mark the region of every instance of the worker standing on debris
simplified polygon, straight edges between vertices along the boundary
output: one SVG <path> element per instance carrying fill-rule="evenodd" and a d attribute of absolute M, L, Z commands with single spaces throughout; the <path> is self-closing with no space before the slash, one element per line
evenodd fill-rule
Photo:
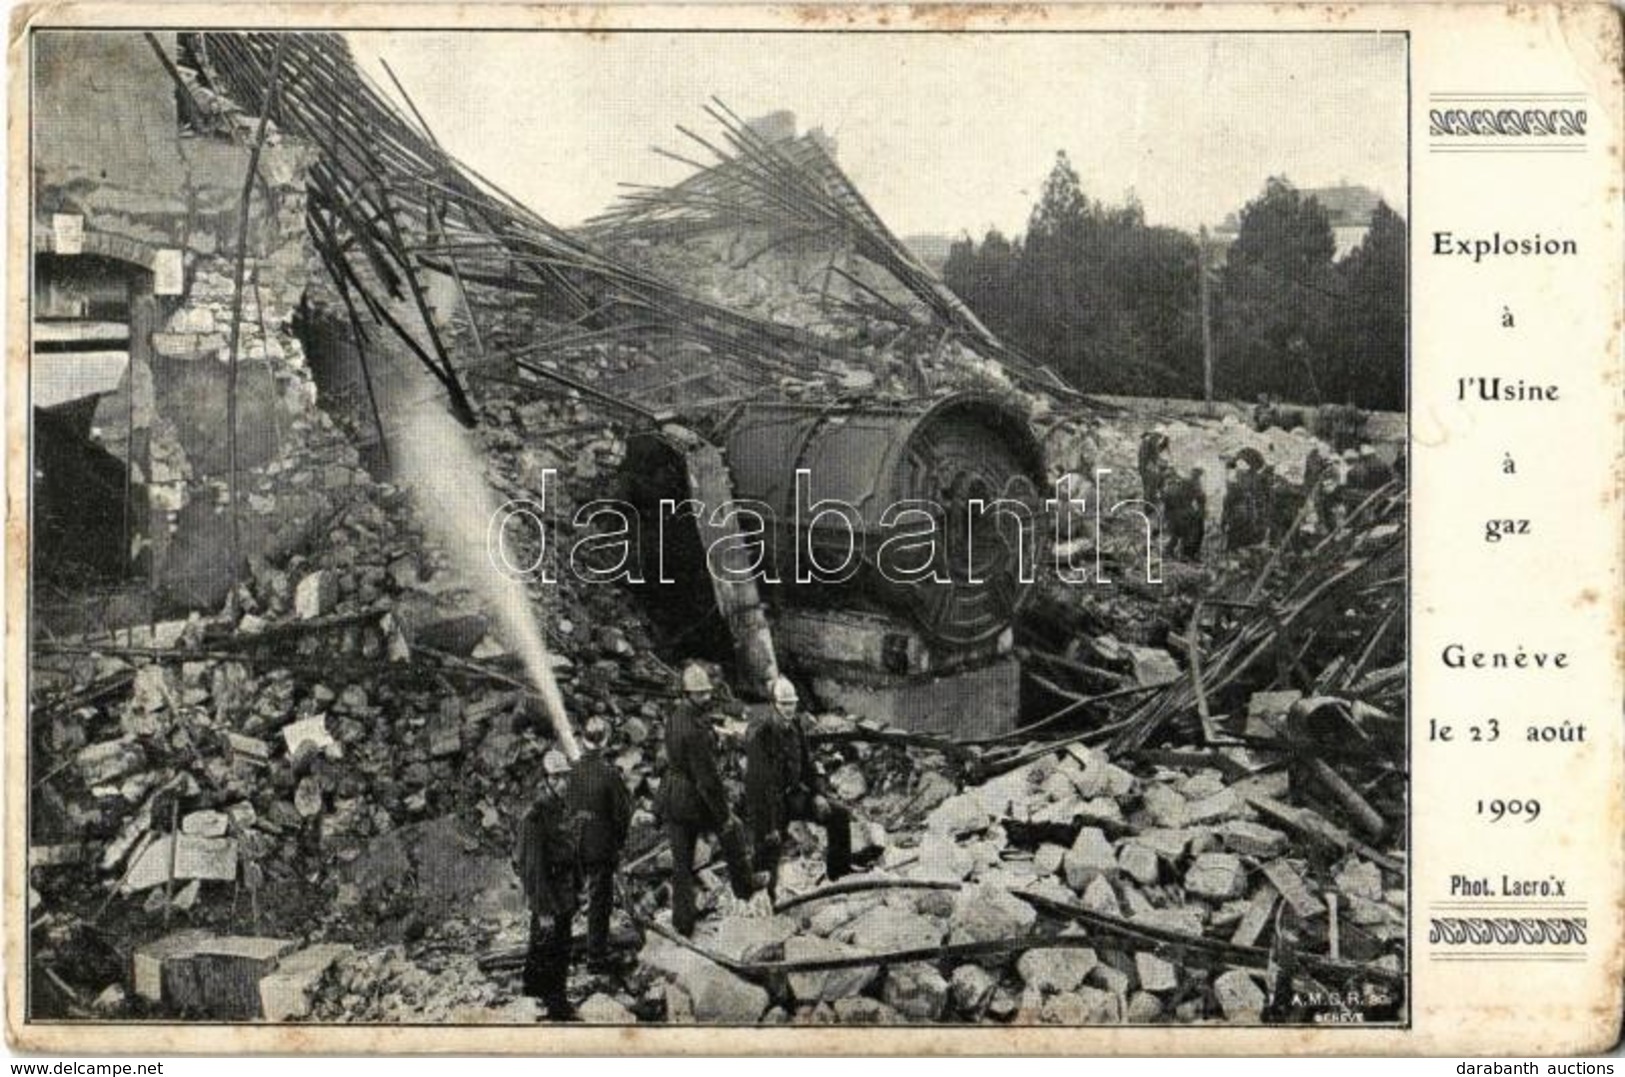
<path fill-rule="evenodd" d="M 719 770 L 714 725 L 718 716 L 711 706 L 713 686 L 705 669 L 691 664 L 682 671 L 681 686 L 685 698 L 667 720 L 665 731 L 666 770 L 658 804 L 672 846 L 672 922 L 675 930 L 684 937 L 691 935 L 696 921 L 694 858 L 697 841 L 702 832 L 717 834 L 734 894 L 742 900 L 750 897 L 755 889 L 741 825 L 728 803 Z"/>
<path fill-rule="evenodd" d="M 615 767 L 604 757 L 612 729 L 605 718 L 594 716 L 582 728 L 583 755 L 571 769 L 564 796 L 574 833 L 576 857 L 581 878 L 589 886 L 588 915 L 589 969 L 605 972 L 609 962 L 608 929 L 614 893 L 614 876 L 629 829 L 632 807 L 630 794 Z"/>
<path fill-rule="evenodd" d="M 1266 501 L 1263 476 L 1264 460 L 1256 448 L 1243 448 L 1230 462 L 1221 519 L 1227 550 L 1236 550 L 1257 545 L 1264 541 L 1266 529 Z"/>
<path fill-rule="evenodd" d="M 571 925 L 577 907 L 579 880 L 577 850 L 564 795 L 564 776 L 570 768 L 567 759 L 555 749 L 544 757 L 545 775 L 542 790 L 522 820 L 515 855 L 515 867 L 530 909 L 529 942 L 523 973 L 523 992 L 544 1002 L 549 1021 L 567 1021 L 575 1015 L 566 993 L 571 953 Z"/>
<path fill-rule="evenodd" d="M 1162 504 L 1164 487 L 1175 476 L 1173 468 L 1166 455 L 1171 444 L 1167 434 L 1155 430 L 1145 432 L 1140 441 L 1138 460 L 1138 469 L 1141 480 L 1144 500 L 1155 507 Z"/>
<path fill-rule="evenodd" d="M 1189 476 L 1171 475 L 1162 489 L 1162 511 L 1164 526 L 1168 536 L 1168 551 L 1170 555 L 1181 560 L 1199 563 L 1205 533 L 1207 498 L 1203 483 L 1204 469 L 1194 467 Z"/>
<path fill-rule="evenodd" d="M 851 871 L 851 837 L 849 812 L 819 792 L 819 776 L 811 751 L 795 687 L 787 678 L 777 677 L 771 686 L 772 707 L 752 722 L 746 736 L 746 810 L 755 846 L 756 866 L 768 873 L 770 890 L 776 890 L 778 868 L 788 823 L 798 819 L 816 822 L 825 828 L 827 836 L 826 875 L 833 882 Z"/>

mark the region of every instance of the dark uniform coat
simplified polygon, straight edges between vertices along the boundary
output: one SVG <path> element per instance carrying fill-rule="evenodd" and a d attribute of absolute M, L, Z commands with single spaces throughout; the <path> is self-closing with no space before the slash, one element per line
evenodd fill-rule
<path fill-rule="evenodd" d="M 746 812 L 751 831 L 758 837 L 782 832 L 789 821 L 788 803 L 799 796 L 811 797 L 815 790 L 817 774 L 803 725 L 798 717 L 784 721 L 774 716 L 759 719 L 753 723 L 746 740 L 746 769 L 745 792 Z"/>
<path fill-rule="evenodd" d="M 728 803 L 718 767 L 716 738 L 708 715 L 686 701 L 675 709 L 667 721 L 665 731 L 666 772 L 661 793 L 661 800 L 666 822 L 712 830 L 720 829 L 729 818 Z"/>
<path fill-rule="evenodd" d="M 616 767 L 607 761 L 601 751 L 587 751 L 571 769 L 564 795 L 566 810 L 579 821 L 575 844 L 578 858 L 584 865 L 616 860 L 628 834 L 632 809 L 631 797 Z"/>

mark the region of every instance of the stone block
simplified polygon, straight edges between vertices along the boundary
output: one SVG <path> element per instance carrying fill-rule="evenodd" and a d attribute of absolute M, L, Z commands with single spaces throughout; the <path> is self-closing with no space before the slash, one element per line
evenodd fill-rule
<path fill-rule="evenodd" d="M 852 968 L 787 974 L 790 990 L 796 999 L 802 1001 L 834 1001 L 860 994 L 878 976 L 879 968 L 875 965 L 864 965 Z M 784 943 L 785 961 L 790 962 L 842 958 L 865 955 L 866 951 L 828 939 L 814 936 L 794 936 Z"/>
<path fill-rule="evenodd" d="M 1218 976 L 1213 983 L 1213 990 L 1220 1009 L 1226 1020 L 1239 1023 L 1256 1023 L 1260 1021 L 1266 1001 L 1264 992 L 1246 971 L 1235 969 Z"/>
<path fill-rule="evenodd" d="M 953 1002 L 962 1015 L 978 1018 L 991 1001 L 998 982 L 988 973 L 978 965 L 967 963 L 955 968 L 950 979 Z"/>
<path fill-rule="evenodd" d="M 138 996 L 153 1002 L 163 1002 L 163 972 L 165 963 L 171 958 L 190 953 L 197 946 L 211 938 L 209 931 L 188 929 L 164 937 L 138 947 L 132 956 L 132 977 L 133 989 Z"/>
<path fill-rule="evenodd" d="M 214 936 L 202 931 L 188 931 L 167 937 L 136 951 L 133 976 L 138 994 L 192 1016 L 226 1020 L 257 1020 L 261 1015 L 260 982 L 296 944 L 291 940 L 246 936 Z"/>
<path fill-rule="evenodd" d="M 700 940 L 703 945 L 718 954 L 736 961 L 747 962 L 775 961 L 782 958 L 785 941 L 796 933 L 797 925 L 794 920 L 783 916 L 731 916 L 722 920 L 716 925 L 714 933 Z"/>
<path fill-rule="evenodd" d="M 294 593 L 294 606 L 297 617 L 303 620 L 319 618 L 331 612 L 338 599 L 338 576 L 330 570 L 323 569 L 308 574 L 299 581 Z"/>
<path fill-rule="evenodd" d="M 1159 877 L 1160 865 L 1157 853 L 1149 846 L 1132 841 L 1123 845 L 1118 851 L 1118 864 L 1122 871 L 1141 885 L 1153 885 Z"/>
<path fill-rule="evenodd" d="M 1158 827 L 1172 829 L 1182 828 L 1188 822 L 1189 808 L 1187 801 L 1169 786 L 1162 783 L 1149 783 L 1143 791 L 1142 800 L 1147 812 Z"/>
<path fill-rule="evenodd" d="M 1117 872 L 1118 866 L 1115 852 L 1110 842 L 1099 828 L 1085 827 L 1080 832 L 1063 859 L 1062 868 L 1068 886 L 1080 893 L 1091 879 L 1101 876 L 1109 877 Z"/>
<path fill-rule="evenodd" d="M 636 1016 L 617 1000 L 606 994 L 600 992 L 594 994 L 581 1003 L 577 1008 L 577 1018 L 584 1024 L 630 1025 L 638 1022 Z"/>
<path fill-rule="evenodd" d="M 306 948 L 282 958 L 274 969 L 259 981 L 260 1015 L 266 1021 L 277 1022 L 307 1017 L 322 978 L 333 964 L 353 954 L 354 947 L 340 944 L 321 944 Z"/>
<path fill-rule="evenodd" d="M 1121 908 L 1114 889 L 1105 876 L 1096 876 L 1088 882 L 1083 891 L 1081 903 L 1083 907 L 1091 911 L 1115 917 L 1121 916 Z"/>
<path fill-rule="evenodd" d="M 1050 996 L 1044 1000 L 1039 1016 L 1043 1023 L 1067 1026 L 1078 1026 L 1117 1023 L 1123 1019 L 1120 1004 L 1116 997 L 1103 991 L 1088 987 L 1080 987 L 1074 991 Z"/>
<path fill-rule="evenodd" d="M 899 1023 L 900 1017 L 895 1010 L 875 998 L 861 997 L 844 997 L 835 1001 L 833 1007 L 837 1023 L 845 1025 L 883 1025 Z"/>
<path fill-rule="evenodd" d="M 1179 984 L 1176 968 L 1172 963 L 1154 954 L 1142 951 L 1135 954 L 1136 975 L 1141 989 L 1148 992 L 1159 992 L 1176 990 Z"/>
<path fill-rule="evenodd" d="M 901 951 L 930 948 L 940 946 L 945 934 L 945 926 L 938 921 L 910 910 L 881 906 L 868 911 L 837 932 L 839 940 L 872 952 Z"/>
<path fill-rule="evenodd" d="M 1033 926 L 1037 917 L 1036 911 L 1029 905 L 1000 888 L 987 886 L 971 886 L 960 891 L 955 900 L 951 920 L 950 943 L 993 941 L 1023 934 Z"/>
<path fill-rule="evenodd" d="M 1338 890 L 1344 895 L 1363 898 L 1372 901 L 1381 901 L 1383 897 L 1383 887 L 1381 871 L 1376 865 L 1364 860 L 1355 860 L 1336 874 L 1335 881 Z"/>
<path fill-rule="evenodd" d="M 302 749 L 336 757 L 342 754 L 341 749 L 328 730 L 325 716 L 318 715 L 293 722 L 283 728 L 282 733 L 289 757 L 295 759 L 299 757 Z"/>
<path fill-rule="evenodd" d="M 1196 801 L 1187 801 L 1186 823 L 1196 825 L 1237 818 L 1243 815 L 1247 810 L 1242 800 L 1231 790 L 1225 789 Z"/>
<path fill-rule="evenodd" d="M 1188 893 L 1216 900 L 1227 900 L 1240 896 L 1245 892 L 1246 880 L 1245 870 L 1239 858 L 1232 854 L 1220 853 L 1204 853 L 1195 860 L 1185 877 L 1184 885 Z"/>
<path fill-rule="evenodd" d="M 1028 950 L 1017 960 L 1017 969 L 1025 986 L 1044 992 L 1069 992 L 1078 987 L 1100 962 L 1094 949 L 1082 947 L 1054 947 Z"/>
<path fill-rule="evenodd" d="M 1164 908 L 1160 909 L 1150 909 L 1133 916 L 1133 922 L 1143 925 L 1194 937 L 1201 937 L 1203 933 L 1203 921 L 1200 912 L 1194 909 L 1178 908 Z"/>
<path fill-rule="evenodd" d="M 1220 829 L 1220 838 L 1225 848 L 1231 852 L 1260 859 L 1272 859 L 1281 855 L 1288 849 L 1288 837 L 1280 831 L 1246 820 L 1230 820 Z"/>
<path fill-rule="evenodd" d="M 951 987 L 934 966 L 922 962 L 894 966 L 888 969 L 882 988 L 882 1000 L 904 1017 L 915 1021 L 934 1021 L 940 1018 L 947 1005 Z"/>
<path fill-rule="evenodd" d="M 93 786 L 107 784 L 141 769 L 146 763 L 145 753 L 138 743 L 119 739 L 88 745 L 76 754 L 75 763 L 86 785 Z"/>
<path fill-rule="evenodd" d="M 170 879 L 171 853 L 173 848 L 173 879 L 181 881 L 196 879 L 215 881 L 232 881 L 237 877 L 238 859 L 237 843 L 232 839 L 220 837 L 197 837 L 183 834 L 177 836 L 165 835 L 147 845 L 127 874 L 121 888 L 122 893 L 133 893 L 166 883 Z"/>
<path fill-rule="evenodd" d="M 230 825 L 230 818 L 223 812 L 208 810 L 189 813 L 181 819 L 181 830 L 184 835 L 209 838 L 225 837 Z"/>

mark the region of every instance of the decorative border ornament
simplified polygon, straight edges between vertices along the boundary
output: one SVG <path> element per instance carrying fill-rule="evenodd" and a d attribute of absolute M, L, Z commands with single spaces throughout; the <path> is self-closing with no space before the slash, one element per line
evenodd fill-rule
<path fill-rule="evenodd" d="M 1588 115 L 1585 109 L 1501 108 L 1497 109 L 1481 108 L 1436 108 L 1429 111 L 1429 137 L 1474 136 L 1540 137 L 1547 136 L 1585 136 Z"/>
<path fill-rule="evenodd" d="M 1429 94 L 1426 131 L 1430 152 L 1585 152 L 1590 120 L 1586 95 L 1579 93 L 1439 93 Z"/>
<path fill-rule="evenodd" d="M 1430 917 L 1428 944 L 1452 946 L 1558 946 L 1587 944 L 1587 919 L 1583 917 Z"/>

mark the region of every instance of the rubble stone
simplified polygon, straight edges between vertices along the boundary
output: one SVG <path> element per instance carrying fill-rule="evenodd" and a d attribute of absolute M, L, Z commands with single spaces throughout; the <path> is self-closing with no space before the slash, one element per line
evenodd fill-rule
<path fill-rule="evenodd" d="M 626 1025 L 638 1023 L 636 1016 L 619 1002 L 610 996 L 600 992 L 594 994 L 582 1002 L 576 1009 L 578 1019 L 585 1024 L 603 1024 Z"/>
<path fill-rule="evenodd" d="M 1126 996 L 1133 984 L 1133 978 L 1127 973 L 1103 961 L 1090 970 L 1085 982 L 1117 996 Z"/>
<path fill-rule="evenodd" d="M 881 1001 L 867 997 L 842 997 L 834 1001 L 833 1008 L 836 1019 L 840 1024 L 863 1025 L 879 1025 L 899 1023 L 900 1019 L 898 1013 Z"/>
<path fill-rule="evenodd" d="M 978 965 L 967 962 L 955 968 L 951 976 L 951 991 L 954 1004 L 961 1013 L 972 1017 L 979 1016 L 992 1000 L 997 982 L 989 973 Z"/>
<path fill-rule="evenodd" d="M 1043 1001 L 1040 1019 L 1045 1023 L 1068 1026 L 1078 1026 L 1121 1022 L 1122 1017 L 1116 997 L 1094 988 L 1080 987 L 1074 991 L 1050 996 Z"/>
<path fill-rule="evenodd" d="M 641 964 L 667 975 L 688 1001 L 693 1020 L 701 1023 L 754 1024 L 768 1008 L 770 1000 L 766 991 L 693 952 L 652 935 L 639 956 Z M 674 994 L 667 992 L 668 1018 L 674 1011 Z M 681 1011 L 682 1005 L 679 999 L 675 1010 Z"/>
<path fill-rule="evenodd" d="M 1384 898 L 1381 871 L 1376 865 L 1364 860 L 1354 860 L 1335 875 L 1335 883 L 1338 890 L 1344 895 L 1363 898 L 1372 901 L 1380 901 Z"/>
<path fill-rule="evenodd" d="M 294 613 L 300 620 L 310 620 L 324 616 L 332 611 L 338 600 L 338 580 L 336 574 L 330 570 L 323 569 L 308 574 L 299 581 L 294 593 Z"/>
<path fill-rule="evenodd" d="M 183 834 L 197 837 L 216 838 L 225 836 L 230 826 L 230 819 L 226 814 L 217 811 L 205 810 L 190 813 L 181 819 L 181 829 Z"/>
<path fill-rule="evenodd" d="M 1104 876 L 1096 876 L 1088 882 L 1083 891 L 1081 903 L 1084 909 L 1116 917 L 1121 915 L 1121 908 L 1111 884 Z"/>
<path fill-rule="evenodd" d="M 868 790 L 867 780 L 861 768 L 853 763 L 848 763 L 837 769 L 828 779 L 830 787 L 836 797 L 848 802 L 854 802 L 864 797 Z"/>
<path fill-rule="evenodd" d="M 1166 960 L 1151 953 L 1142 951 L 1135 954 L 1135 965 L 1138 982 L 1142 990 L 1149 992 L 1171 991 L 1178 987 L 1179 982 L 1175 966 Z"/>
<path fill-rule="evenodd" d="M 1245 891 L 1246 877 L 1244 868 L 1239 858 L 1232 854 L 1220 853 L 1204 853 L 1195 860 L 1185 877 L 1184 884 L 1187 891 L 1199 896 L 1220 900 L 1226 900 L 1241 896 Z"/>
<path fill-rule="evenodd" d="M 297 944 L 291 940 L 243 936 L 214 936 L 202 931 L 183 938 L 172 936 L 138 952 L 137 980 L 143 984 L 143 997 L 152 985 L 154 965 L 162 1003 L 190 1013 L 223 1020 L 255 1020 L 261 1016 L 260 980 Z"/>
<path fill-rule="evenodd" d="M 1064 857 L 1067 851 L 1066 847 L 1058 844 L 1046 842 L 1041 844 L 1035 852 L 1033 860 L 1033 866 L 1036 873 L 1041 876 L 1047 876 L 1055 874 L 1060 868 Z"/>
<path fill-rule="evenodd" d="M 133 773 L 146 765 L 146 755 L 138 743 L 119 739 L 90 745 L 80 750 L 75 757 L 75 762 L 86 785 L 95 786 L 106 784 Z"/>
<path fill-rule="evenodd" d="M 837 933 L 839 940 L 871 952 L 902 951 L 940 946 L 946 929 L 941 923 L 911 911 L 881 905 L 866 912 Z"/>
<path fill-rule="evenodd" d="M 926 831 L 955 837 L 983 830 L 992 822 L 992 816 L 979 793 L 973 791 L 948 798 L 931 811 L 925 820 Z"/>
<path fill-rule="evenodd" d="M 887 970 L 882 989 L 882 1000 L 906 1018 L 923 1021 L 935 1021 L 942 1015 L 949 999 L 949 984 L 931 964 L 921 962 L 893 966 Z"/>
<path fill-rule="evenodd" d="M 314 776 L 307 776 L 300 781 L 295 790 L 294 807 L 299 816 L 309 818 L 319 814 L 323 808 L 323 794 L 320 784 Z"/>
<path fill-rule="evenodd" d="M 1118 851 L 1118 865 L 1131 878 L 1143 885 L 1151 885 L 1157 882 L 1160 868 L 1157 853 L 1150 847 L 1133 840 L 1124 844 Z"/>
<path fill-rule="evenodd" d="M 704 940 L 704 946 L 718 954 L 736 961 L 748 962 L 781 960 L 785 941 L 797 932 L 797 923 L 784 916 L 759 917 L 733 916 L 720 921 L 714 934 Z"/>
<path fill-rule="evenodd" d="M 1222 827 L 1220 833 L 1222 843 L 1226 849 L 1239 855 L 1265 859 L 1272 859 L 1283 854 L 1288 846 L 1288 838 L 1284 833 L 1257 823 L 1244 820 L 1231 820 Z"/>
<path fill-rule="evenodd" d="M 1186 821 L 1190 824 L 1202 824 L 1221 820 L 1238 818 L 1246 810 L 1241 800 L 1232 790 L 1224 789 L 1208 797 L 1187 803 Z"/>
<path fill-rule="evenodd" d="M 879 969 L 872 964 L 852 968 L 788 974 L 788 981 L 792 994 L 799 1001 L 834 1001 L 859 994 L 878 976 Z M 868 951 L 816 936 L 794 936 L 784 943 L 785 961 L 790 962 L 861 956 Z"/>
<path fill-rule="evenodd" d="M 1082 984 L 1090 972 L 1099 962 L 1096 952 L 1091 948 L 1054 947 L 1028 950 L 1017 960 L 1017 970 L 1026 986 L 1044 992 L 1070 992 Z"/>
<path fill-rule="evenodd" d="M 339 746 L 328 730 L 325 716 L 317 715 L 312 717 L 293 722 L 283 728 L 282 733 L 290 758 L 299 759 L 302 750 L 325 754 L 336 754 L 340 752 Z"/>
<path fill-rule="evenodd" d="M 221 881 L 232 881 L 237 877 L 238 847 L 236 841 L 226 838 L 198 837 L 182 834 L 177 836 L 165 835 L 147 845 L 130 869 L 121 886 L 122 893 L 133 893 L 166 883 L 171 877 L 171 851 L 173 847 L 173 879 L 183 881 L 197 879 Z"/>
<path fill-rule="evenodd" d="M 1147 812 L 1159 828 L 1176 829 L 1184 827 L 1188 820 L 1189 806 L 1186 800 L 1166 784 L 1160 783 L 1149 783 L 1143 791 L 1142 800 Z"/>
<path fill-rule="evenodd" d="M 1199 938 L 1203 933 L 1203 920 L 1200 912 L 1195 909 L 1185 908 L 1162 908 L 1148 910 L 1133 915 L 1132 919 L 1136 923 Z"/>
<path fill-rule="evenodd" d="M 322 944 L 305 948 L 281 959 L 275 968 L 259 981 L 260 1009 L 263 1020 L 277 1022 L 309 1016 L 318 985 L 331 966 L 355 953 L 353 946 L 338 944 Z"/>
<path fill-rule="evenodd" d="M 1081 830 L 1063 860 L 1062 869 L 1067 883 L 1073 890 L 1081 892 L 1091 879 L 1101 876 L 1110 876 L 1116 873 L 1118 867 L 1115 853 L 1111 844 L 1099 828 L 1086 827 Z"/>
<path fill-rule="evenodd" d="M 1156 996 L 1142 990 L 1129 997 L 1125 1019 L 1130 1024 L 1148 1024 L 1158 1022 L 1163 1015 L 1162 1003 Z"/>
<path fill-rule="evenodd" d="M 1217 977 L 1213 983 L 1214 995 L 1226 1020 L 1241 1023 L 1255 1023 L 1261 1020 L 1266 1000 L 1264 992 L 1246 971 L 1234 969 Z"/>
<path fill-rule="evenodd" d="M 960 891 L 956 898 L 951 923 L 950 943 L 993 941 L 1023 934 L 1035 924 L 1037 913 L 1031 906 L 1002 889 L 988 886 L 970 886 Z"/>

